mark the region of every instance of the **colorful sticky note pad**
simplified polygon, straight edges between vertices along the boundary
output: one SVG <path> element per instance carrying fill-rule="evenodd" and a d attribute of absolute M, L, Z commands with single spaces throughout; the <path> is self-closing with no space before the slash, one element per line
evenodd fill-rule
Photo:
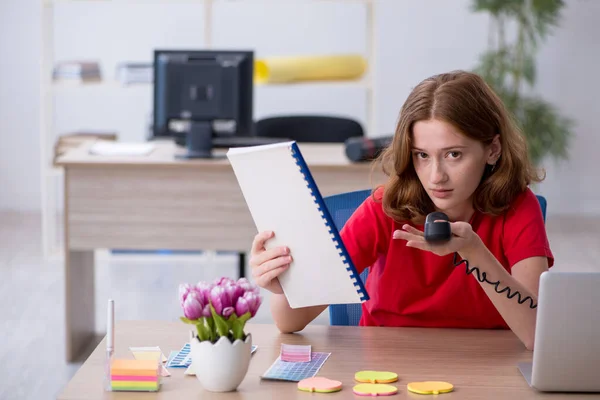
<path fill-rule="evenodd" d="M 158 360 L 144 360 L 114 359 L 111 365 L 111 389 L 114 391 L 158 391 L 160 386 L 159 371 L 159 365 Z"/>
<path fill-rule="evenodd" d="M 396 394 L 398 392 L 398 388 L 392 385 L 386 384 L 361 383 L 353 387 L 353 391 L 356 395 L 365 396 L 384 396 Z"/>
<path fill-rule="evenodd" d="M 310 362 L 312 353 L 311 349 L 311 345 L 299 345 L 281 344 L 280 356 L 282 361 L 291 362 Z"/>
<path fill-rule="evenodd" d="M 342 382 L 334 380 L 329 379 L 324 377 L 312 377 L 301 380 L 297 385 L 299 390 L 303 391 L 323 393 L 328 393 L 340 391 L 342 388 Z"/>
<path fill-rule="evenodd" d="M 389 383 L 394 382 L 398 380 L 398 376 L 395 372 L 366 370 L 355 373 L 355 380 L 359 382 L 368 383 Z"/>
<path fill-rule="evenodd" d="M 447 382 L 433 381 L 425 381 L 421 382 L 412 382 L 407 385 L 407 389 L 411 392 L 419 394 L 431 394 L 435 395 L 443 393 L 447 393 L 453 391 L 453 385 Z"/>

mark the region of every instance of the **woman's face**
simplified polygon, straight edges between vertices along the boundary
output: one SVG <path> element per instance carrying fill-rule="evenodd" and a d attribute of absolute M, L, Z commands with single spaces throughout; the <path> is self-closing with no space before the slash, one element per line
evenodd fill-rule
<path fill-rule="evenodd" d="M 413 137 L 412 160 L 419 179 L 437 209 L 447 214 L 451 220 L 468 220 L 472 214 L 473 206 L 473 195 L 481 180 L 486 164 L 494 164 L 500 153 L 500 143 L 497 136 L 490 146 L 484 146 L 481 142 L 468 138 L 450 124 L 443 121 L 433 119 L 425 121 L 419 121 L 413 125 Z"/>

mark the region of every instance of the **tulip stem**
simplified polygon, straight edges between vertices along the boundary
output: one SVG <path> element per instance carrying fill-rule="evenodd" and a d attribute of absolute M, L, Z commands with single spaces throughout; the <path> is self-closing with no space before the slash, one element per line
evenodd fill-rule
<path fill-rule="evenodd" d="M 222 316 L 218 315 L 212 304 L 210 306 L 211 312 L 213 316 L 213 320 L 215 325 L 217 335 L 220 337 L 225 336 L 229 337 L 229 329 L 227 323 Z"/>

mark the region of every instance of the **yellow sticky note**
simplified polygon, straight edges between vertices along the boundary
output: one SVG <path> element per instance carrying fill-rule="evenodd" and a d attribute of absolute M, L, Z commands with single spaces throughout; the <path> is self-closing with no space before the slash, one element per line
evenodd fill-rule
<path fill-rule="evenodd" d="M 161 357 L 161 353 L 159 352 L 149 352 L 141 351 L 143 352 L 136 351 L 134 353 L 133 351 L 134 358 L 140 360 L 157 360 Z"/>
<path fill-rule="evenodd" d="M 363 370 L 355 373 L 355 380 L 359 382 L 368 383 L 389 383 L 394 382 L 398 380 L 398 376 L 396 373 L 387 371 L 381 371 Z"/>
<path fill-rule="evenodd" d="M 130 350 L 133 354 L 135 359 L 144 360 L 158 360 L 160 356 L 160 358 L 163 363 L 167 361 L 167 359 L 158 346 L 154 347 L 130 347 Z"/>
<path fill-rule="evenodd" d="M 154 360 L 158 361 L 160 359 L 163 364 L 167 359 L 162 352 L 158 346 L 154 347 L 130 347 L 130 350 L 136 360 Z M 160 367 L 161 371 L 160 372 L 163 377 L 172 375 L 169 372 L 162 363 Z"/>
<path fill-rule="evenodd" d="M 407 389 L 411 392 L 421 394 L 431 394 L 435 395 L 443 393 L 447 393 L 453 391 L 453 385 L 447 382 L 431 381 L 426 381 L 422 382 L 412 382 L 407 385 Z"/>

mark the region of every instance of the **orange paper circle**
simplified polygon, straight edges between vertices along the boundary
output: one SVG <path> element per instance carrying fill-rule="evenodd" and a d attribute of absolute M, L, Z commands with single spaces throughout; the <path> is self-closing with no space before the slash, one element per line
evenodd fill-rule
<path fill-rule="evenodd" d="M 433 381 L 425 381 L 421 382 L 412 382 L 407 385 L 407 389 L 411 392 L 419 394 L 438 394 L 451 392 L 453 389 L 453 385 L 447 382 Z"/>
<path fill-rule="evenodd" d="M 342 382 L 322 377 L 310 377 L 302 380 L 298 382 L 298 389 L 303 391 L 327 393 L 339 391 L 342 387 Z"/>

